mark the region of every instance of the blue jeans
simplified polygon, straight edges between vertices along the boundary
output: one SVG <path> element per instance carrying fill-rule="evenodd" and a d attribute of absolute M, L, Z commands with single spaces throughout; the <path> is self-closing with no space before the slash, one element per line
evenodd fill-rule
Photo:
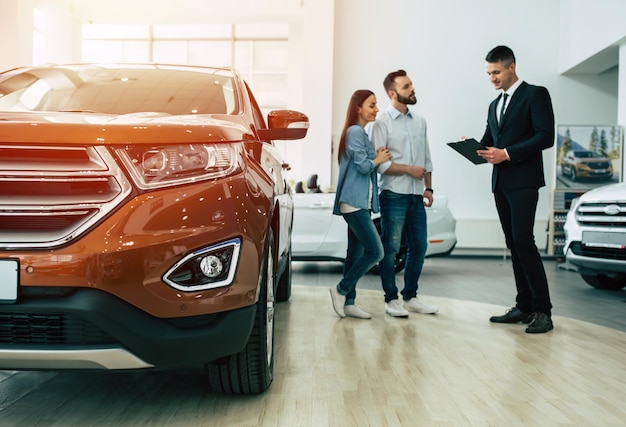
<path fill-rule="evenodd" d="M 418 282 L 421 274 L 427 247 L 427 229 L 426 214 L 422 195 L 408 195 L 395 193 L 389 190 L 385 190 L 380 193 L 379 197 L 381 212 L 381 221 L 382 241 L 385 255 L 379 264 L 382 286 L 385 293 L 385 303 L 398 298 L 398 290 L 395 279 L 394 261 L 400 248 L 403 231 L 407 246 L 406 263 L 404 271 L 404 287 L 401 294 L 405 301 L 417 296 Z"/>
<path fill-rule="evenodd" d="M 343 272 L 343 277 L 337 286 L 337 291 L 341 294 L 346 296 L 346 300 L 345 305 L 353 305 L 356 297 L 356 287 L 358 280 L 372 268 L 377 263 L 383 258 L 383 247 L 378 233 L 368 210 L 362 209 L 357 211 L 342 215 L 348 226 L 348 241 L 347 252 Z"/>

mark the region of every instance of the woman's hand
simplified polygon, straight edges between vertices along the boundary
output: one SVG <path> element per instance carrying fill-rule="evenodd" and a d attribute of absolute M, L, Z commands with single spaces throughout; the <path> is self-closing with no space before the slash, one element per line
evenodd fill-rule
<path fill-rule="evenodd" d="M 390 154 L 388 148 L 384 147 L 381 147 L 377 149 L 376 156 L 374 160 L 374 165 L 376 166 L 389 160 L 390 160 Z"/>

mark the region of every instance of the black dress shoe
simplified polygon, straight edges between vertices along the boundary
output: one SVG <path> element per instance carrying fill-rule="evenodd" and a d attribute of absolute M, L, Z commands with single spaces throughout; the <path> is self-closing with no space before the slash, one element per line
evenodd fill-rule
<path fill-rule="evenodd" d="M 545 333 L 553 329 L 553 323 L 551 317 L 544 313 L 538 312 L 533 314 L 533 319 L 527 327 L 526 329 L 526 333 Z"/>
<path fill-rule="evenodd" d="M 513 307 L 507 311 L 504 315 L 498 316 L 492 316 L 490 319 L 491 322 L 498 323 L 517 323 L 521 322 L 526 324 L 530 323 L 533 319 L 533 314 L 522 312 L 518 307 Z"/>

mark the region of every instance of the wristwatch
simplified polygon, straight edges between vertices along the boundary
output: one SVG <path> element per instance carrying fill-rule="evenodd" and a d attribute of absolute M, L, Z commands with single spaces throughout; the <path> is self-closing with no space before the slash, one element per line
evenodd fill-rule
<path fill-rule="evenodd" d="M 425 190 L 425 192 L 428 191 L 429 191 L 434 194 L 434 190 L 431 188 L 425 188 L 424 192 Z"/>

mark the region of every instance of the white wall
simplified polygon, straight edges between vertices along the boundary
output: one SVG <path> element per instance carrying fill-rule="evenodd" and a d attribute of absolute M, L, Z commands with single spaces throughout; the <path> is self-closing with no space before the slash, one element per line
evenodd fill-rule
<path fill-rule="evenodd" d="M 624 41 L 626 36 L 625 18 L 626 14 L 626 0 L 567 0 L 561 1 L 560 20 L 560 59 L 559 68 L 562 72 L 566 72 L 574 68 L 608 48 L 618 45 L 620 41 Z M 610 57 L 615 56 L 613 65 L 617 65 L 616 56 L 617 48 L 610 50 Z"/>
<path fill-rule="evenodd" d="M 429 125 L 429 137 L 434 164 L 433 185 L 436 194 L 446 194 L 457 220 L 458 247 L 505 247 L 490 189 L 491 165 L 474 166 L 444 144 L 465 135 L 480 138 L 484 130 L 488 103 L 497 96 L 486 76 L 484 57 L 489 50 L 499 44 L 509 45 L 516 53 L 518 76 L 530 83 L 548 87 L 552 95 L 557 124 L 615 123 L 617 109 L 616 74 L 600 81 L 590 76 L 563 78 L 559 72 L 559 2 L 528 0 L 522 4 L 508 0 L 485 0 L 468 2 L 463 0 L 392 0 L 366 8 L 362 0 L 342 0 L 336 2 L 336 24 L 333 138 L 337 142 L 349 97 L 356 88 L 367 88 L 375 90 L 381 109 L 388 105 L 381 82 L 388 72 L 401 68 L 407 70 L 415 85 L 418 103 L 413 110 L 427 118 Z M 554 148 L 543 152 L 548 186 L 541 191 L 535 231 L 538 247 L 545 248 L 547 223 L 549 214 L 549 194 L 554 174 Z"/>

